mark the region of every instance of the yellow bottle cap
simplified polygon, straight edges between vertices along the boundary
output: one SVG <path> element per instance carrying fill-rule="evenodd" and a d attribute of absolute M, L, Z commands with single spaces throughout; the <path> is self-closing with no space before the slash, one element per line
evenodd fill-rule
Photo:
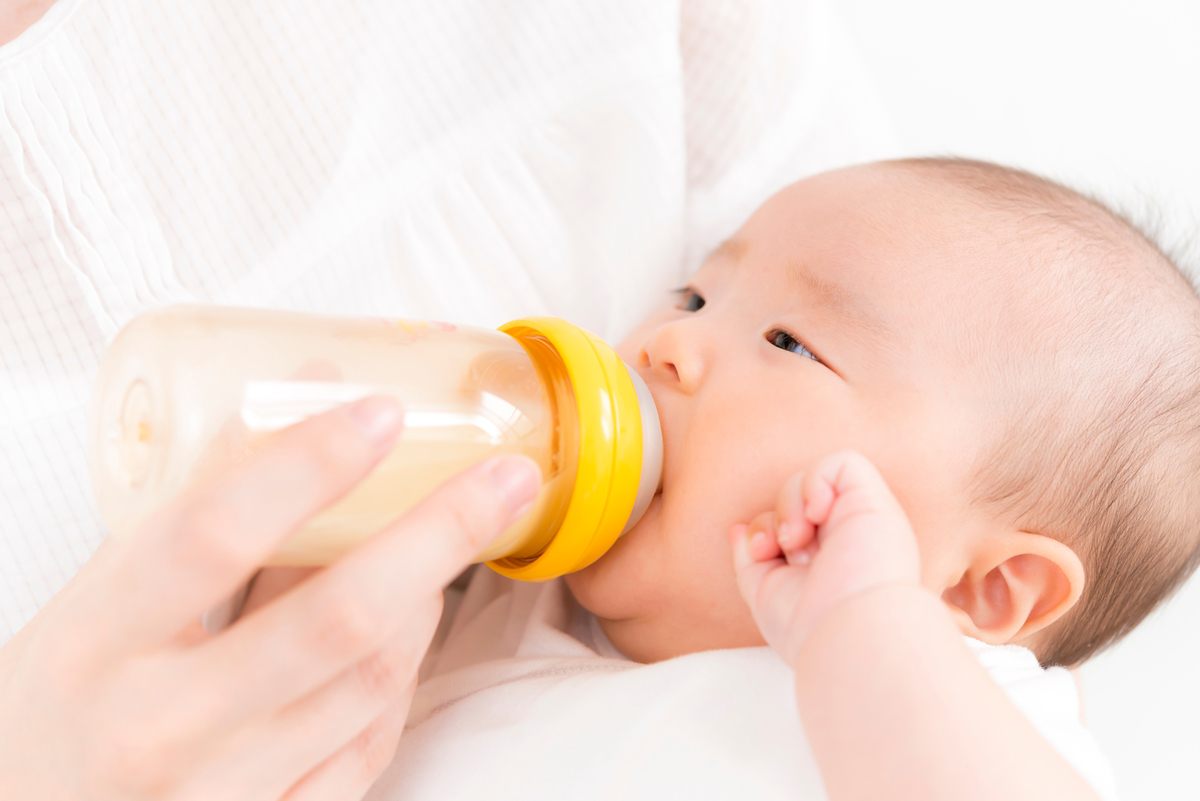
<path fill-rule="evenodd" d="M 628 369 L 611 347 L 600 338 L 560 318 L 534 317 L 509 321 L 498 329 L 518 339 L 541 337 L 556 350 L 574 389 L 579 429 L 579 456 L 574 487 L 559 529 L 543 552 L 530 561 L 502 558 L 486 563 L 494 570 L 511 578 L 528 581 L 543 581 L 583 569 L 603 555 L 643 515 L 660 481 L 662 461 L 662 441 L 657 412 L 648 390 L 636 372 Z"/>

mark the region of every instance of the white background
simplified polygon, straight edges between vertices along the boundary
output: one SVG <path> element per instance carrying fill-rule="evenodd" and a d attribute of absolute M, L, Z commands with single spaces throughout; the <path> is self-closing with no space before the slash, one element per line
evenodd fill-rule
<path fill-rule="evenodd" d="M 1195 240 L 1200 237 L 1200 0 L 1013 0 L 1003 3 L 962 0 L 835 0 L 872 69 L 907 155 L 969 155 L 1025 168 L 1091 191 L 1140 217 L 1158 217 L 1170 246 L 1192 239 L 1189 263 L 1200 262 Z M 1196 801 L 1200 794 L 1200 582 L 1194 579 L 1179 595 L 1118 646 L 1083 668 L 1087 721 L 1113 763 L 1123 801 Z"/>

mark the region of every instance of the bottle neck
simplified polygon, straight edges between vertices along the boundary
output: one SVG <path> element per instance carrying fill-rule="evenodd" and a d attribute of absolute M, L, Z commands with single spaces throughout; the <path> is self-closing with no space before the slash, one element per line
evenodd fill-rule
<path fill-rule="evenodd" d="M 546 404 L 551 420 L 551 464 L 547 475 L 543 475 L 543 482 L 556 496 L 549 504 L 541 520 L 529 528 L 528 533 L 507 555 L 506 559 L 516 563 L 533 561 L 544 551 L 560 528 L 568 510 L 578 467 L 580 442 L 579 417 L 574 389 L 565 365 L 559 353 L 545 336 L 529 334 L 518 339 L 533 364 L 546 394 Z"/>

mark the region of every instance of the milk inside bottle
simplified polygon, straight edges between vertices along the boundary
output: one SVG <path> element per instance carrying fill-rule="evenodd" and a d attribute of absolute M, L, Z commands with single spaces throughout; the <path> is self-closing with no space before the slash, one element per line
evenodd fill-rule
<path fill-rule="evenodd" d="M 404 406 L 404 427 L 394 448 L 358 486 L 295 532 L 269 561 L 277 565 L 326 565 L 406 511 L 452 475 L 494 454 L 513 453 L 530 456 L 541 468 L 544 482 L 531 508 L 477 557 L 502 573 L 525 580 L 543 580 L 581 569 L 599 557 L 642 516 L 661 480 L 662 444 L 657 413 L 646 385 L 602 340 L 560 318 L 517 319 L 495 330 L 424 321 L 320 316 L 293 312 L 178 305 L 145 313 L 123 328 L 104 356 L 92 403 L 89 436 L 89 465 L 101 513 L 117 538 L 127 537 L 155 510 L 193 484 L 209 480 L 249 457 L 285 428 L 334 407 L 369 395 L 390 394 Z"/>

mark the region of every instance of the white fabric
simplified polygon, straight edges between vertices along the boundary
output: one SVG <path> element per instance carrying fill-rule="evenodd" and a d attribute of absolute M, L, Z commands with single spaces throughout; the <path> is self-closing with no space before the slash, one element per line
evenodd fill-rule
<path fill-rule="evenodd" d="M 822 0 L 577 0 L 395 2 L 391 0 L 186 1 L 60 0 L 39 23 L 0 50 L 0 643 L 26 622 L 78 568 L 105 534 L 90 493 L 85 456 L 86 407 L 98 361 L 109 338 L 137 312 L 165 303 L 188 301 L 445 319 L 490 325 L 527 313 L 557 313 L 615 339 L 771 192 L 806 173 L 892 154 L 892 139 L 859 63 Z M 787 702 L 764 705 L 758 688 L 784 688 L 787 673 L 764 649 L 699 655 L 636 670 L 587 632 L 557 638 L 544 629 L 532 640 L 510 630 L 504 643 L 539 641 L 546 650 L 441 675 L 421 689 L 425 723 L 410 732 L 402 762 L 432 748 L 409 788 L 461 765 L 428 736 L 492 697 L 498 675 L 541 709 L 561 707 L 561 727 L 523 733 L 519 758 L 486 747 L 477 761 L 506 777 L 527 763 L 531 782 L 584 782 L 568 759 L 548 764 L 541 757 L 568 742 L 610 742 L 628 773 L 592 776 L 601 788 L 659 787 L 671 797 L 679 784 L 652 761 L 691 757 L 690 777 L 718 775 L 755 795 L 760 772 L 781 791 L 811 773 Z M 571 716 L 638 710 L 640 729 L 619 718 L 607 730 L 570 728 Z M 757 730 L 784 733 L 771 751 L 749 746 Z M 490 736 L 474 719 L 478 740 L 462 742 L 460 756 Z M 435 688 L 462 700 L 439 711 Z M 462 777 L 494 795 L 479 771 Z M 529 675 L 529 661 L 540 657 L 549 673 Z M 709 736 L 739 732 L 743 746 Z M 457 644 L 441 654 L 450 667 Z"/>
<path fill-rule="evenodd" d="M 577 605 L 561 581 L 524 585 L 480 568 L 426 665 L 395 760 L 368 795 L 369 801 L 402 801 L 470 799 L 720 799 L 825 799 L 825 793 L 796 711 L 791 670 L 768 647 L 698 653 L 646 666 L 627 661 L 606 641 L 593 616 Z M 1107 799 L 1115 799 L 1110 768 L 1079 719 L 1076 690 L 1069 674 L 1061 669 L 1042 671 L 1031 651 L 1015 646 L 994 647 L 968 640 L 981 663 L 1053 746 Z"/>
<path fill-rule="evenodd" d="M 1109 762 L 1090 733 L 1082 724 L 1077 685 L 1069 672 L 1061 667 L 1042 669 L 1032 651 L 1016 645 L 990 646 L 967 637 L 966 642 L 976 657 L 1014 704 L 1031 722 L 1039 732 L 1093 787 L 1107 801 L 1117 797 L 1115 779 Z"/>
<path fill-rule="evenodd" d="M 821 0 L 564 0 L 399 2 L 395 0 L 59 0 L 41 21 L 0 50 L 0 643 L 23 625 L 74 573 L 105 534 L 90 491 L 85 452 L 87 402 L 99 359 L 115 331 L 142 309 L 182 300 L 346 313 L 438 318 L 489 326 L 528 313 L 557 313 L 610 338 L 617 337 L 772 190 L 809 172 L 889 154 L 892 139 L 856 58 Z"/>

